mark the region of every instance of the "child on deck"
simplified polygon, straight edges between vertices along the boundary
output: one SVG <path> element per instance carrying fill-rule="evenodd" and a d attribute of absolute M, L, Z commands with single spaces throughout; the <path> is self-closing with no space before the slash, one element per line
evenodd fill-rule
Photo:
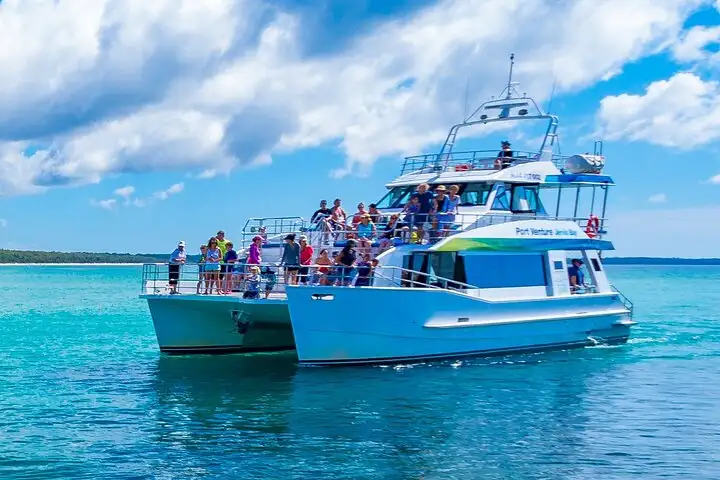
<path fill-rule="evenodd" d="M 269 267 L 265 266 L 262 270 L 261 277 L 265 284 L 265 299 L 268 299 L 270 294 L 275 286 L 277 279 L 276 275 Z"/>
<path fill-rule="evenodd" d="M 255 299 L 259 298 L 260 282 L 261 278 L 259 274 L 261 269 L 256 265 L 250 266 L 250 274 L 246 278 L 245 291 L 242 298 L 249 299 Z"/>

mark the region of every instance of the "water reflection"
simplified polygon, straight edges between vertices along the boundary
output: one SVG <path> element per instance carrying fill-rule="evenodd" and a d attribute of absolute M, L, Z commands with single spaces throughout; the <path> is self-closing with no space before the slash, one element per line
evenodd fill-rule
<path fill-rule="evenodd" d="M 592 393 L 613 371 L 613 356 L 625 354 L 616 348 L 590 350 L 418 365 L 409 367 L 297 368 L 289 355 L 265 355 L 218 357 L 163 357 L 158 360 L 155 382 L 158 403 L 152 414 L 156 423 L 153 435 L 173 451 L 201 451 L 209 469 L 214 460 L 225 464 L 233 458 L 245 478 L 297 474 L 299 467 L 305 475 L 323 477 L 333 472 L 356 478 L 455 478 L 466 476 L 490 478 L 529 478 L 549 474 L 565 477 L 571 474 L 569 458 L 579 458 L 583 445 L 583 432 L 592 425 Z"/>

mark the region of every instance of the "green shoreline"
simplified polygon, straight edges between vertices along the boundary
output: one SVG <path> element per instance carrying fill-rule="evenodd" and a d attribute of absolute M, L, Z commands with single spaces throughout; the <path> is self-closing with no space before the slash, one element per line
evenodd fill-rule
<path fill-rule="evenodd" d="M 0 249 L 0 264 L 93 264 L 97 263 L 104 264 L 124 264 L 161 263 L 166 262 L 169 256 L 169 252 L 165 254 L 145 254 L 82 252 L 62 252 L 28 251 Z M 720 265 L 720 258 L 696 258 L 646 257 L 605 257 L 603 263 L 609 265 Z M 188 261 L 193 262 L 197 260 L 197 255 L 190 255 Z"/>

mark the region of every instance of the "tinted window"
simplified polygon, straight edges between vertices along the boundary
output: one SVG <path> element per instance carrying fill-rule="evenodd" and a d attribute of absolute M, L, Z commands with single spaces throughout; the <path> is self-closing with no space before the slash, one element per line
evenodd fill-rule
<path fill-rule="evenodd" d="M 512 287 L 545 286 L 547 282 L 546 277 L 544 256 L 540 254 L 530 254 L 526 255 L 464 255 L 464 260 L 467 283 L 480 288 L 503 288 Z"/>
<path fill-rule="evenodd" d="M 512 211 L 520 213 L 526 212 L 531 213 L 539 212 L 544 214 L 544 210 L 539 199 L 539 187 L 535 186 L 522 186 L 518 185 L 513 187 L 512 202 Z"/>
<path fill-rule="evenodd" d="M 600 271 L 602 270 L 600 264 L 597 259 L 593 258 L 592 257 L 591 262 L 595 271 Z"/>
<path fill-rule="evenodd" d="M 408 200 L 415 187 L 409 186 L 404 186 L 402 187 L 394 187 L 376 203 L 378 209 L 389 208 L 402 208 Z"/>
<path fill-rule="evenodd" d="M 495 198 L 491 208 L 494 210 L 510 210 L 511 191 L 505 188 L 504 184 L 500 184 L 497 189 Z"/>
<path fill-rule="evenodd" d="M 489 194 L 492 188 L 492 184 L 481 183 L 479 184 L 471 184 L 465 185 L 460 194 L 462 206 L 468 206 L 485 205 L 487 202 Z"/>

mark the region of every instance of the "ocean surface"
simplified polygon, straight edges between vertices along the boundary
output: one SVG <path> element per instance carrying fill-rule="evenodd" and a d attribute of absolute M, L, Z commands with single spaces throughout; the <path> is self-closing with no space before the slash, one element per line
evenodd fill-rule
<path fill-rule="evenodd" d="M 139 299 L 140 267 L 6 267 L 0 268 L 0 478 L 148 478 L 171 479 L 237 478 L 378 479 L 720 479 L 720 267 L 608 266 L 612 281 L 635 302 L 637 326 L 630 344 L 623 346 L 388 367 L 297 368 L 291 354 L 173 357 L 159 355 L 147 306 Z"/>

